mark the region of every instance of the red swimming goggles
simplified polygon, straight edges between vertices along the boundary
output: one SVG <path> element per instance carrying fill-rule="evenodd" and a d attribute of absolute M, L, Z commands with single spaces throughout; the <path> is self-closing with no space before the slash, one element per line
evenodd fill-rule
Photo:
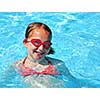
<path fill-rule="evenodd" d="M 25 44 L 26 42 L 30 42 L 36 47 L 41 47 L 39 46 L 43 45 L 43 47 L 47 49 L 51 47 L 50 46 L 53 44 L 49 41 L 42 42 L 40 39 L 32 39 L 31 41 L 27 41 L 27 37 L 26 39 L 24 39 Z"/>

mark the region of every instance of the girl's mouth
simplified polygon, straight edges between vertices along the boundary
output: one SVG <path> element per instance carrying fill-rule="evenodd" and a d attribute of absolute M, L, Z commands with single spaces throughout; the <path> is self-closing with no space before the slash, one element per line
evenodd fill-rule
<path fill-rule="evenodd" d="M 42 52 L 40 52 L 35 50 L 35 51 L 32 52 L 35 53 L 39 56 L 41 56 L 46 53 Z"/>

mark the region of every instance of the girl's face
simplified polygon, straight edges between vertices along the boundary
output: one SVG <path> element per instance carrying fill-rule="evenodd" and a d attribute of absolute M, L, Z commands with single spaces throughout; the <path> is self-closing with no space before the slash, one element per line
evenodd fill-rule
<path fill-rule="evenodd" d="M 28 51 L 28 57 L 29 55 L 32 59 L 36 60 L 39 60 L 45 57 L 46 53 L 47 55 L 51 47 L 50 33 L 41 27 L 39 28 L 37 28 L 31 31 L 28 37 L 27 41 L 29 41 L 24 45 L 27 47 Z"/>

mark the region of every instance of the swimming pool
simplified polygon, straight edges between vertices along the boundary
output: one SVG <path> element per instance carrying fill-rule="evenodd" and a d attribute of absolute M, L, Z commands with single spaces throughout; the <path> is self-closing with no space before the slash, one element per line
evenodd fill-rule
<path fill-rule="evenodd" d="M 48 55 L 50 56 L 58 59 L 58 58 L 64 61 L 71 74 L 78 79 L 83 80 L 84 80 L 84 85 L 81 87 L 100 87 L 100 30 L 100 17 L 99 19 L 100 13 L 92 12 L 80 12 L 76 13 L 68 12 L 22 12 L 0 12 L 0 41 L 1 39 L 0 48 L 0 82 L 0 87 L 3 87 L 6 83 L 5 87 L 9 87 L 8 86 L 7 84 L 11 77 L 7 78 L 5 73 L 8 66 L 12 64 L 12 62 L 16 61 L 16 60 L 26 56 L 26 50 L 23 45 L 22 40 L 23 42 L 25 30 L 28 24 L 35 21 L 42 22 L 46 24 L 51 28 L 53 33 L 53 37 L 52 41 L 53 43 L 53 47 L 55 50 L 55 54 L 53 55 Z M 18 82 L 19 80 L 19 76 L 17 76 L 14 82 Z M 4 75 L 7 79 L 8 80 L 4 83 L 3 84 Z M 23 86 L 18 86 L 21 87 L 25 87 Z"/>

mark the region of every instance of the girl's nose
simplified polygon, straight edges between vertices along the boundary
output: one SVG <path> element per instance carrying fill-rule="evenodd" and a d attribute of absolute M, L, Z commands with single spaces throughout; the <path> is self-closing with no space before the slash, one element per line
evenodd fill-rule
<path fill-rule="evenodd" d="M 45 49 L 44 48 L 42 44 L 38 49 L 41 50 Z"/>

